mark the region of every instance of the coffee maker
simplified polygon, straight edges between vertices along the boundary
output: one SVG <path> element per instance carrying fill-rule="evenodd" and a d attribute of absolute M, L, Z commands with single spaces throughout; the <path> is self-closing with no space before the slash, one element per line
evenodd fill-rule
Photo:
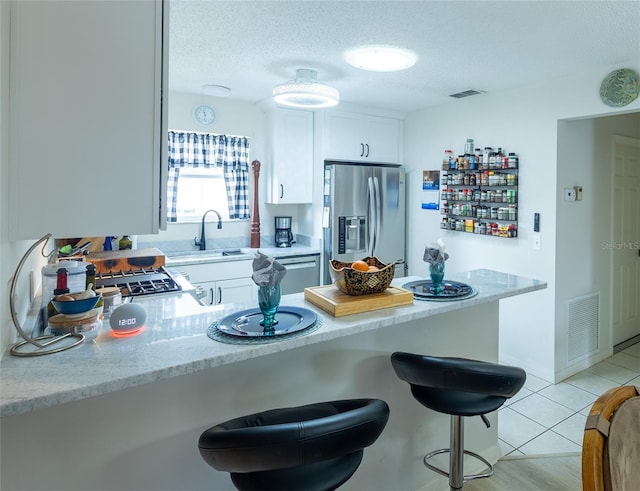
<path fill-rule="evenodd" d="M 276 247 L 291 247 L 293 240 L 293 236 L 291 230 L 291 224 L 292 216 L 275 216 L 275 243 Z"/>

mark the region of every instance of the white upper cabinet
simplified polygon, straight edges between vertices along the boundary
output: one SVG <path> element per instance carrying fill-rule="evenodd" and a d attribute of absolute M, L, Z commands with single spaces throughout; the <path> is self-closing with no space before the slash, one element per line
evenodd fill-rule
<path fill-rule="evenodd" d="M 265 177 L 267 181 L 267 203 L 278 204 L 304 204 L 312 202 L 313 174 L 313 113 L 309 111 L 279 108 L 274 108 L 267 111 L 269 158 L 266 167 Z"/>
<path fill-rule="evenodd" d="M 50 232 L 56 237 L 72 237 L 156 233 L 165 226 L 166 162 L 166 102 L 162 104 L 163 88 L 167 88 L 166 80 L 168 43 L 168 4 L 159 0 L 124 0 L 120 1 L 16 1 L 11 4 L 10 127 L 10 235 L 12 239 L 37 239 Z"/>
<path fill-rule="evenodd" d="M 326 112 L 325 117 L 324 140 L 324 149 L 323 158 L 330 159 L 381 162 L 398 162 L 400 157 L 399 147 L 400 137 L 400 123 L 398 119 L 331 110 Z"/>

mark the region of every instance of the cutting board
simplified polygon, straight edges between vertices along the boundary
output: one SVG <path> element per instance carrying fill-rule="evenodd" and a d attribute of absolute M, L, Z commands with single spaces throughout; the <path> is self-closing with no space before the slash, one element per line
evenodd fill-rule
<path fill-rule="evenodd" d="M 165 256 L 163 252 L 155 248 L 146 248 L 142 249 L 137 249 L 97 252 L 91 252 L 86 257 L 87 261 L 96 265 L 96 273 L 105 273 L 111 271 L 121 271 L 138 270 L 144 268 L 158 268 L 165 265 Z"/>
<path fill-rule="evenodd" d="M 311 287 L 305 288 L 304 295 L 306 300 L 332 315 L 337 317 L 376 310 L 390 307 L 394 307 L 413 303 L 413 293 L 397 287 L 391 286 L 381 293 L 357 296 L 351 296 L 341 292 L 335 285 L 324 285 L 326 286 Z"/>

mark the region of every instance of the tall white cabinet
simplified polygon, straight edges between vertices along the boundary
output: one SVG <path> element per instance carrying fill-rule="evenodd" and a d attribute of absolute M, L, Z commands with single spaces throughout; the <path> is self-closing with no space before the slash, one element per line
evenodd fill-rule
<path fill-rule="evenodd" d="M 308 204 L 312 202 L 313 173 L 313 112 L 300 110 L 281 108 L 272 108 L 267 110 L 269 158 L 265 169 L 265 173 L 268 185 L 266 202 L 273 204 Z"/>
<path fill-rule="evenodd" d="M 166 183 L 166 103 L 161 100 L 167 88 L 168 3 L 161 0 L 85 1 L 35 1 L 16 1 L 11 4 L 10 145 L 10 236 L 14 239 L 36 239 L 49 232 L 56 237 L 69 237 L 156 233 L 164 227 Z"/>
<path fill-rule="evenodd" d="M 324 159 L 330 159 L 397 163 L 400 158 L 399 148 L 401 127 L 399 119 L 349 112 L 332 110 L 326 112 L 324 119 L 325 128 L 324 149 Z"/>

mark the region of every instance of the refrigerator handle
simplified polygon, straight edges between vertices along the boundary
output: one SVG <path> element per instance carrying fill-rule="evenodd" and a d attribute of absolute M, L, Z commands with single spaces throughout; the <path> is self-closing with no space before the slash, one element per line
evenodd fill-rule
<path fill-rule="evenodd" d="M 368 196 L 369 208 L 368 219 L 367 250 L 367 256 L 373 256 L 374 245 L 375 237 L 376 209 L 375 202 L 375 191 L 373 177 L 368 177 Z"/>
<path fill-rule="evenodd" d="M 374 188 L 375 196 L 375 221 L 374 238 L 374 242 L 372 248 L 372 252 L 375 256 L 375 250 L 377 246 L 379 240 L 381 225 L 381 205 L 380 192 L 379 181 L 377 177 L 373 177 Z"/>

